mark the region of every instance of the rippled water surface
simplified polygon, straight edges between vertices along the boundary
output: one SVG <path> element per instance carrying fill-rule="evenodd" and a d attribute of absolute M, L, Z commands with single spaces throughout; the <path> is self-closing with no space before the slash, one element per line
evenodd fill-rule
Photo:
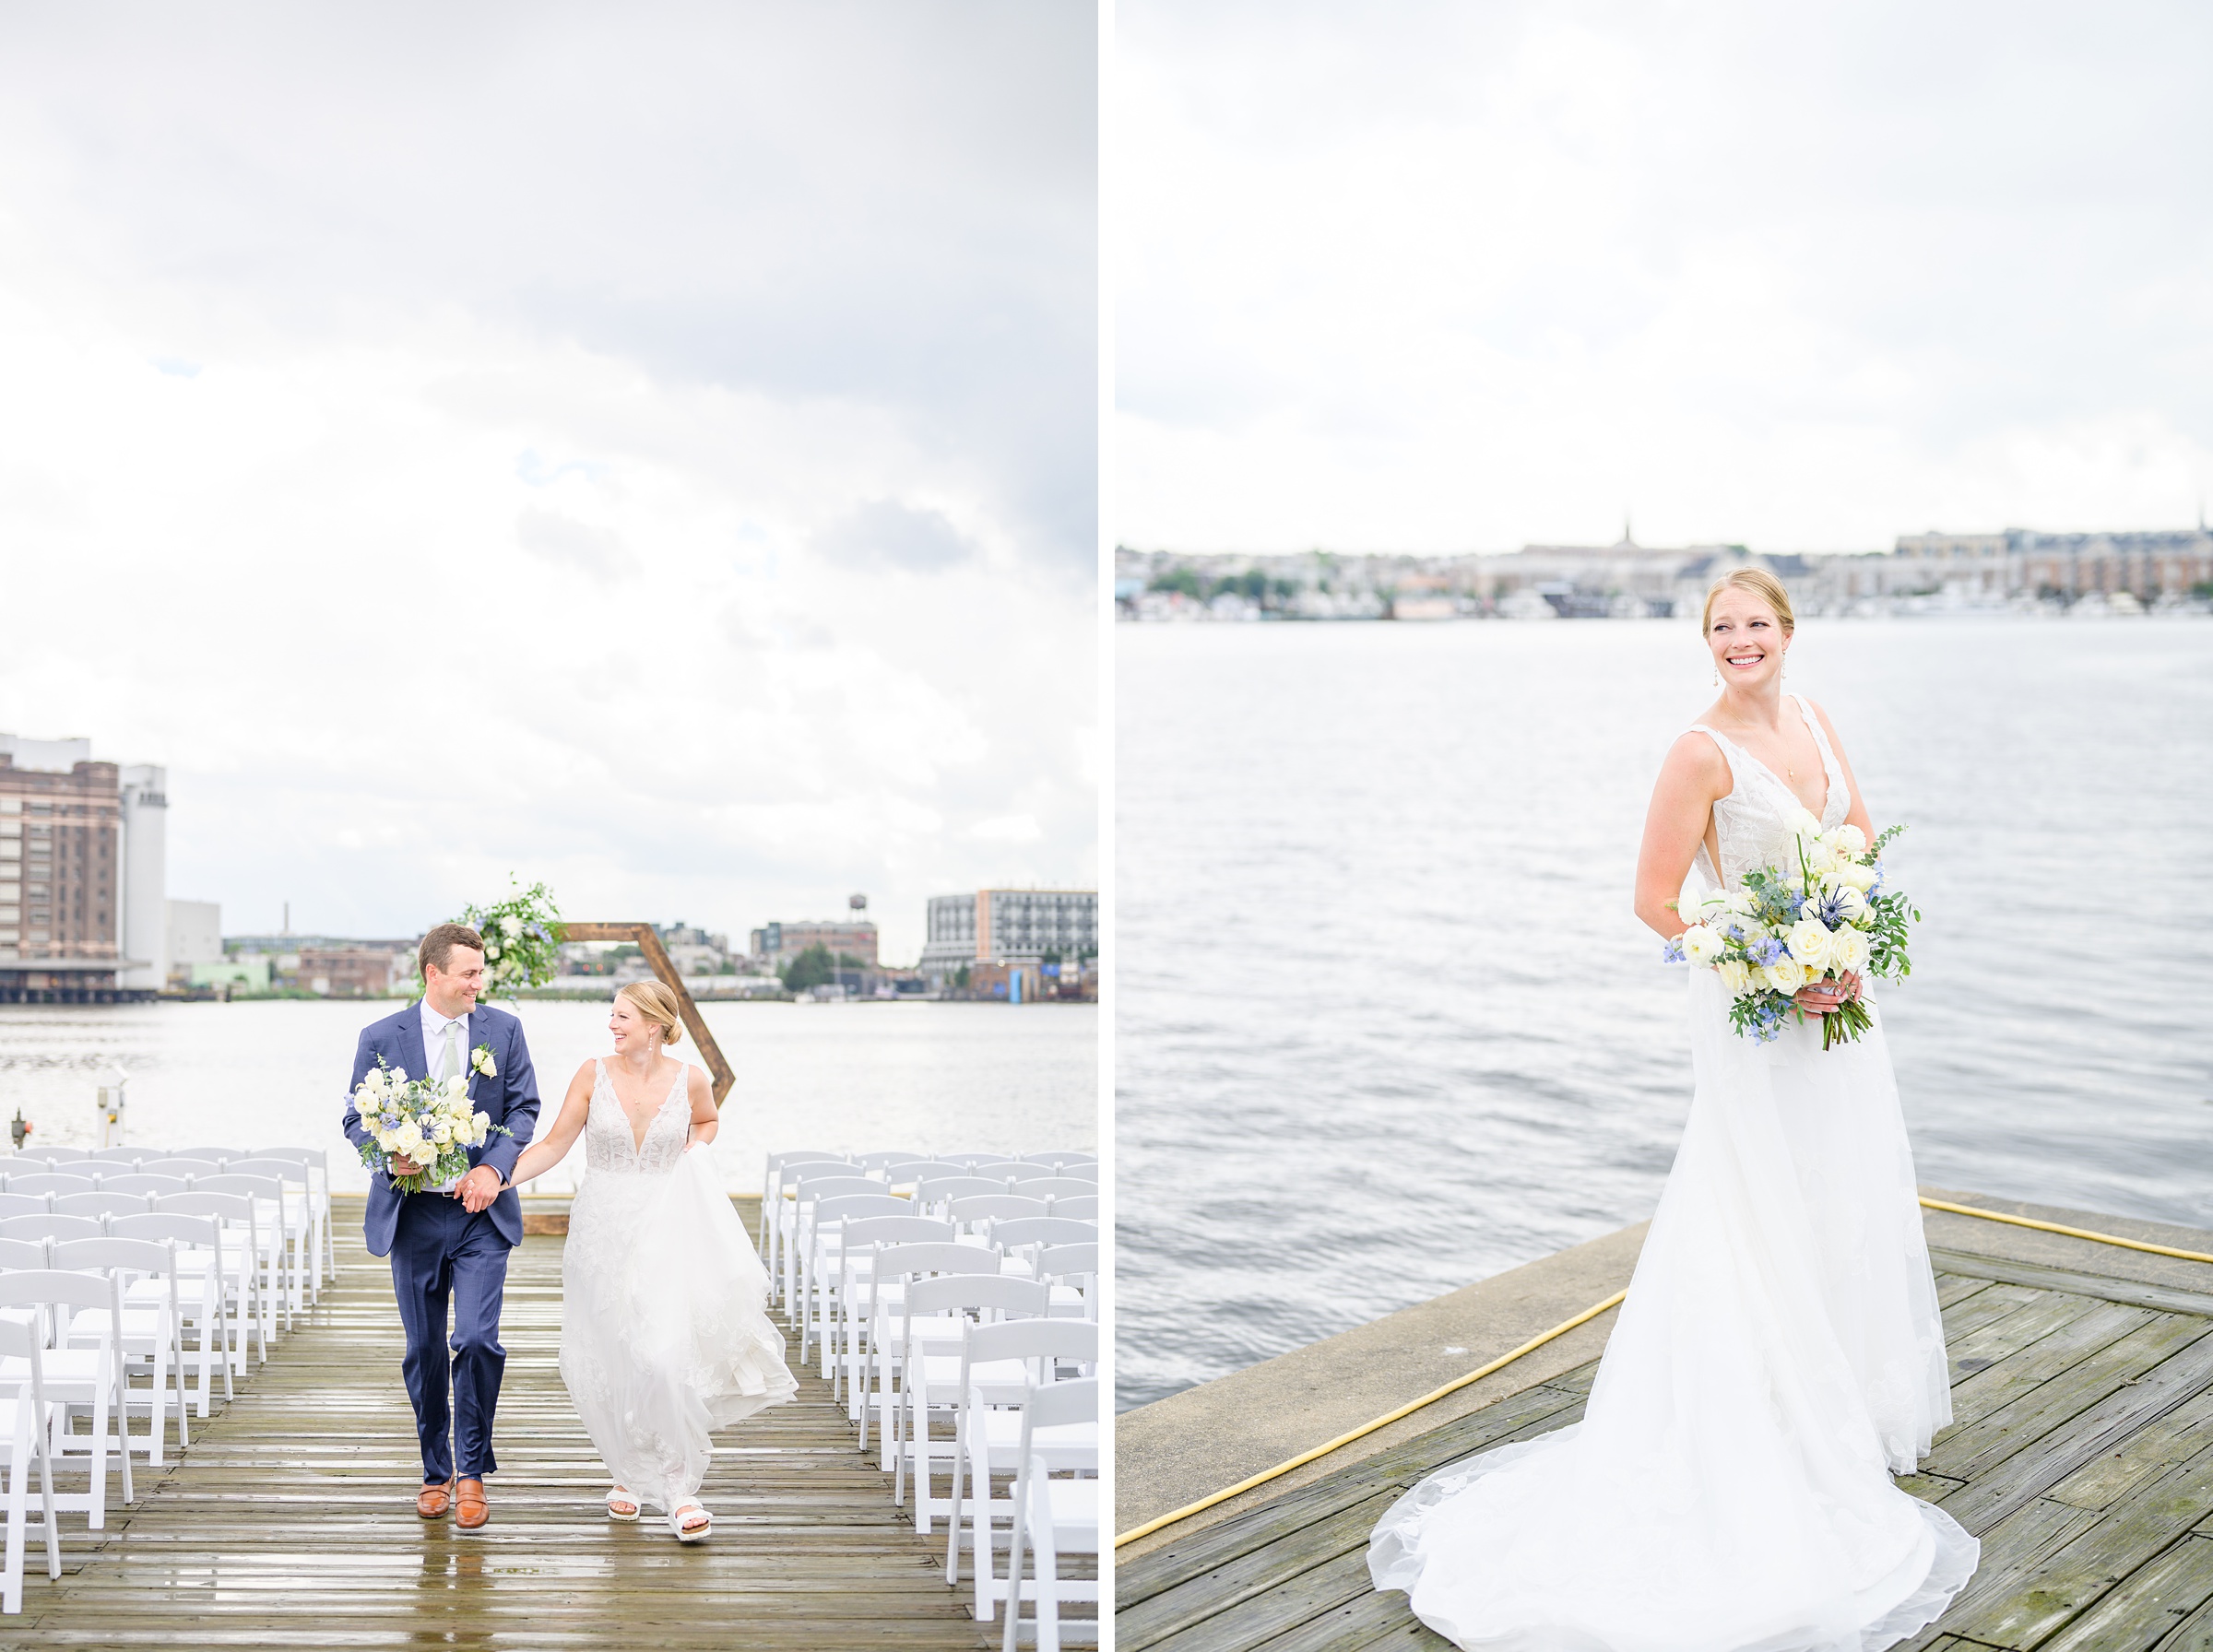
<path fill-rule="evenodd" d="M 1696 631 L 1672 623 L 1122 627 L 1118 632 L 1118 1403 L 1142 1403 L 1650 1215 L 1689 1100 L 1683 981 L 1628 909 L 1638 838 L 1652 777 L 1669 743 L 1713 695 Z M 1890 1041 L 1924 1182 L 2213 1227 L 2213 624 L 1929 620 L 1810 624 L 1793 645 L 1790 683 L 1828 706 L 1880 824 L 1908 822 L 1891 860 L 1923 911 L 1911 981 L 1884 989 Z"/>
<path fill-rule="evenodd" d="M 704 1014 L 737 1076 L 715 1150 L 730 1186 L 757 1190 L 765 1151 L 798 1147 L 840 1150 L 1029 1150 L 1096 1143 L 1096 1009 L 1088 1005 L 861 1004 L 705 1004 Z M 0 1006 L 0 1112 L 34 1120 L 36 1144 L 92 1145 L 95 1089 L 116 1066 L 127 1072 L 127 1139 L 160 1146 L 299 1144 L 332 1150 L 334 1184 L 342 1190 L 366 1186 L 366 1174 L 337 1128 L 360 1028 L 400 1005 L 282 1000 L 103 1007 Z M 609 1051 L 606 1003 L 538 1001 L 519 1008 L 550 1124 L 578 1063 Z M 584 1152 L 580 1142 L 568 1160 L 532 1186 L 538 1191 L 564 1191 Z M 688 1039 L 671 1053 L 704 1066 Z"/>

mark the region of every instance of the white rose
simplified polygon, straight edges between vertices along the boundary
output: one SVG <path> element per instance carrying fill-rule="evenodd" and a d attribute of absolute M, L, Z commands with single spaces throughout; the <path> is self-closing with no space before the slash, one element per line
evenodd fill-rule
<path fill-rule="evenodd" d="M 466 1078 L 456 1074 L 446 1079 L 444 1083 L 444 1092 L 448 1096 L 457 1096 L 466 1092 L 467 1081 Z"/>
<path fill-rule="evenodd" d="M 1840 881 L 1864 894 L 1872 888 L 1876 879 L 1876 872 L 1873 867 L 1864 863 L 1854 862 L 1839 868 L 1838 875 Z"/>
<path fill-rule="evenodd" d="M 1719 978 L 1733 997 L 1745 997 L 1753 987 L 1752 970 L 1743 960 L 1723 960 L 1714 966 Z"/>
<path fill-rule="evenodd" d="M 485 956 L 488 961 L 496 961 L 501 955 L 501 948 L 497 942 L 488 942 L 485 949 Z"/>
<path fill-rule="evenodd" d="M 487 1138 L 491 1122 L 489 1114 L 484 1112 L 478 1112 L 473 1115 L 474 1136 L 475 1141 L 479 1143 Z"/>
<path fill-rule="evenodd" d="M 1725 948 L 1722 938 L 1703 925 L 1693 925 L 1685 930 L 1679 940 L 1686 957 L 1694 965 L 1710 966 L 1719 959 Z"/>
<path fill-rule="evenodd" d="M 433 1142 L 442 1146 L 452 1140 L 455 1126 L 453 1120 L 441 1118 L 432 1128 L 431 1139 Z"/>
<path fill-rule="evenodd" d="M 1802 919 L 1790 929 L 1787 938 L 1790 954 L 1797 962 L 1817 974 L 1830 962 L 1832 949 L 1832 933 L 1817 918 L 1808 917 Z"/>
<path fill-rule="evenodd" d="M 1795 960 L 1785 959 L 1774 964 L 1763 966 L 1760 973 L 1767 985 L 1774 990 L 1788 996 L 1793 996 L 1811 977 L 1812 973 Z"/>
<path fill-rule="evenodd" d="M 1800 806 L 1790 819 L 1790 829 L 1802 840 L 1818 840 L 1822 834 L 1823 830 L 1820 819 L 1810 810 Z"/>
<path fill-rule="evenodd" d="M 520 919 L 509 914 L 500 919 L 500 927 L 503 934 L 512 940 L 521 935 L 523 926 Z"/>
<path fill-rule="evenodd" d="M 1860 973 L 1865 970 L 1870 961 L 1871 945 L 1865 932 L 1849 927 L 1835 934 L 1830 963 L 1840 972 Z"/>
<path fill-rule="evenodd" d="M 396 1089 L 404 1085 L 407 1080 L 407 1074 L 404 1068 L 392 1068 L 388 1072 L 386 1082 L 388 1087 Z"/>
<path fill-rule="evenodd" d="M 1864 914 L 1867 909 L 1865 901 L 1860 890 L 1848 884 L 1834 891 L 1839 914 L 1847 923 L 1855 922 Z"/>
<path fill-rule="evenodd" d="M 1867 839 L 1857 826 L 1847 824 L 1838 828 L 1834 835 L 1839 849 L 1841 854 L 1856 858 L 1866 851 Z"/>

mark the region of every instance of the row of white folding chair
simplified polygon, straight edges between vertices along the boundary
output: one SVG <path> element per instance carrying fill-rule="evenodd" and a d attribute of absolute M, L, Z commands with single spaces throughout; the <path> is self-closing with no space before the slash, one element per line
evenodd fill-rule
<path fill-rule="evenodd" d="M 312 1258 L 307 1273 L 310 1292 L 318 1299 L 321 1282 L 337 1278 L 332 1232 L 331 1190 L 327 1150 L 319 1148 L 276 1146 L 250 1150 L 209 1147 L 177 1150 L 127 1146 L 96 1150 L 64 1148 L 30 1149 L 0 1159 L 0 1191 L 9 1191 L 12 1176 L 41 1174 L 91 1174 L 101 1188 L 115 1186 L 114 1175 L 144 1174 L 194 1175 L 246 1171 L 246 1162 L 278 1162 L 285 1179 L 301 1181 L 316 1222 L 310 1241 Z"/>
<path fill-rule="evenodd" d="M 931 1422 L 956 1422 L 960 1400 L 962 1349 L 973 1315 L 981 1322 L 1047 1317 L 1050 1293 L 1045 1283 L 995 1273 L 986 1276 L 950 1273 L 907 1280 L 902 1296 L 896 1367 L 897 1403 L 892 1411 L 890 1446 L 894 1476 L 893 1504 L 904 1505 L 908 1469 L 914 1476 L 916 1531 L 927 1536 L 938 1513 L 950 1513 L 950 1501 L 931 1494 L 935 1468 L 942 1460 L 950 1481 L 954 1442 L 933 1434 Z"/>
<path fill-rule="evenodd" d="M 83 1177 L 62 1172 L 8 1177 L 0 1188 L 0 1214 L 21 1214 L 30 1208 L 23 1200 L 42 1200 L 48 1210 L 89 1213 L 102 1196 L 151 1198 L 176 1193 L 203 1191 L 247 1194 L 260 1201 L 264 1223 L 281 1235 L 281 1263 L 270 1285 L 282 1304 L 288 1330 L 295 1309 L 304 1310 L 311 1290 L 315 1290 L 324 1255 L 322 1219 L 316 1206 L 310 1167 L 290 1160 L 240 1158 L 225 1170 L 209 1162 L 170 1160 L 154 1162 L 179 1168 L 179 1174 L 160 1171 L 130 1171 Z"/>
<path fill-rule="evenodd" d="M 878 1306 L 895 1313 L 900 1305 L 901 1281 L 887 1278 L 879 1291 L 877 1257 L 885 1247 L 914 1244 L 963 1244 L 995 1259 L 989 1266 L 970 1257 L 970 1269 L 1041 1280 L 1048 1285 L 1048 1314 L 1064 1317 L 1090 1317 L 1091 1285 L 1097 1270 L 1097 1227 L 1093 1223 L 1060 1218 L 1033 1218 L 989 1224 L 987 1234 L 964 1234 L 952 1223 L 891 1211 L 857 1211 L 844 1221 L 838 1234 L 837 1285 L 828 1299 L 822 1325 L 824 1374 L 832 1378 L 834 1403 L 866 1363 Z M 861 1386 L 851 1385 L 848 1419 L 862 1422 Z"/>
<path fill-rule="evenodd" d="M 57 1582 L 61 1575 L 59 1534 L 49 1441 L 56 1420 L 56 1404 L 45 1392 L 41 1340 L 34 1323 L 0 1316 L 0 1371 L 20 1366 L 22 1375 L 12 1384 L 0 1380 L 0 1448 L 5 1450 L 5 1571 L 0 1573 L 0 1611 L 13 1616 L 21 1611 L 23 1559 L 32 1528 L 29 1516 L 28 1482 L 36 1466 L 43 1518 L 38 1528 L 43 1539 L 48 1578 Z"/>
<path fill-rule="evenodd" d="M 254 1198 L 241 1193 L 195 1192 L 157 1197 L 151 1212 L 89 1217 L 53 1212 L 0 1218 L 0 1237 L 43 1241 L 107 1237 L 180 1238 L 192 1247 L 181 1259 L 189 1275 L 209 1274 L 214 1308 L 194 1316 L 203 1328 L 201 1415 L 207 1414 L 208 1332 L 213 1332 L 222 1351 L 226 1395 L 231 1391 L 231 1364 L 251 1360 L 253 1339 L 257 1332 L 264 1363 L 274 1333 L 273 1283 L 277 1276 L 277 1254 L 260 1221 L 261 1212 Z"/>
<path fill-rule="evenodd" d="M 0 1237 L 0 1275 L 47 1270 L 114 1274 L 123 1287 L 121 1434 L 128 1437 L 128 1414 L 135 1407 L 146 1410 L 149 1427 L 142 1447 L 134 1438 L 129 1449 L 144 1449 L 152 1467 L 164 1465 L 169 1412 L 174 1404 L 179 1451 L 188 1447 L 190 1387 L 183 1334 L 187 1296 L 179 1287 L 188 1276 L 202 1295 L 191 1304 L 203 1326 L 209 1319 L 207 1283 L 200 1270 L 181 1266 L 175 1238 L 111 1237 L 34 1240 Z M 109 1329 L 98 1316 L 80 1312 L 68 1324 L 51 1327 L 53 1347 L 59 1349 L 94 1345 L 105 1338 Z M 148 1380 L 143 1392 L 130 1385 L 142 1373 Z"/>
<path fill-rule="evenodd" d="M 930 1171 L 966 1175 L 973 1167 L 1008 1163 L 1042 1168 L 1054 1174 L 1071 1170 L 1080 1176 L 1086 1166 L 1095 1180 L 1096 1157 L 1071 1149 L 1010 1156 L 982 1151 L 932 1154 L 888 1150 L 852 1155 L 830 1150 L 787 1150 L 768 1154 L 763 1171 L 762 1210 L 756 1241 L 779 1302 L 788 1304 L 797 1272 L 789 1257 L 789 1240 L 797 1233 L 797 1210 L 792 1208 L 795 1186 L 803 1174 L 858 1174 L 889 1184 L 917 1179 Z"/>
<path fill-rule="evenodd" d="M 947 1582 L 957 1588 L 964 1534 L 971 1554 L 976 1620 L 990 1622 L 999 1601 L 1036 1596 L 996 1576 L 992 1558 L 996 1520 L 1012 1521 L 1015 1500 L 992 1496 L 994 1474 L 1015 1476 L 1019 1471 L 1027 1403 L 1039 1387 L 1095 1374 L 1098 1358 L 1098 1327 L 1095 1322 L 1047 1319 L 970 1325 L 964 1332 L 959 1385 L 960 1404 L 949 1512 Z M 1079 1420 L 1043 1430 L 1036 1442 L 1054 1469 L 1095 1475 L 1098 1472 L 1100 1432 L 1095 1386 L 1090 1412 Z"/>

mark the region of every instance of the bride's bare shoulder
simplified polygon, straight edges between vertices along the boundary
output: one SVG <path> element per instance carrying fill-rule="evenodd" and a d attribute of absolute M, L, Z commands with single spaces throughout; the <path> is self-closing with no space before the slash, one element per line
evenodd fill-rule
<path fill-rule="evenodd" d="M 1686 730 L 1672 745 L 1663 764 L 1660 779 L 1663 785 L 1694 786 L 1719 796 L 1726 794 L 1734 784 L 1728 761 L 1715 739 L 1701 730 Z"/>

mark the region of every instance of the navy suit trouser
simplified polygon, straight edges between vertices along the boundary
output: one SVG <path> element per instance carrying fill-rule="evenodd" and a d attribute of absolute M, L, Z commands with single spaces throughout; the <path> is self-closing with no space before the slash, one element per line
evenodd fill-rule
<path fill-rule="evenodd" d="M 416 1416 L 425 1482 L 442 1482 L 458 1476 L 479 1479 L 497 1469 L 491 1439 L 506 1351 L 499 1341 L 499 1325 L 510 1246 L 493 1225 L 489 1211 L 470 1215 L 460 1200 L 441 1193 L 408 1195 L 402 1201 L 389 1257 L 396 1295 L 406 1335 L 403 1374 Z M 448 1350 L 448 1304 L 452 1309 L 450 1360 Z"/>

